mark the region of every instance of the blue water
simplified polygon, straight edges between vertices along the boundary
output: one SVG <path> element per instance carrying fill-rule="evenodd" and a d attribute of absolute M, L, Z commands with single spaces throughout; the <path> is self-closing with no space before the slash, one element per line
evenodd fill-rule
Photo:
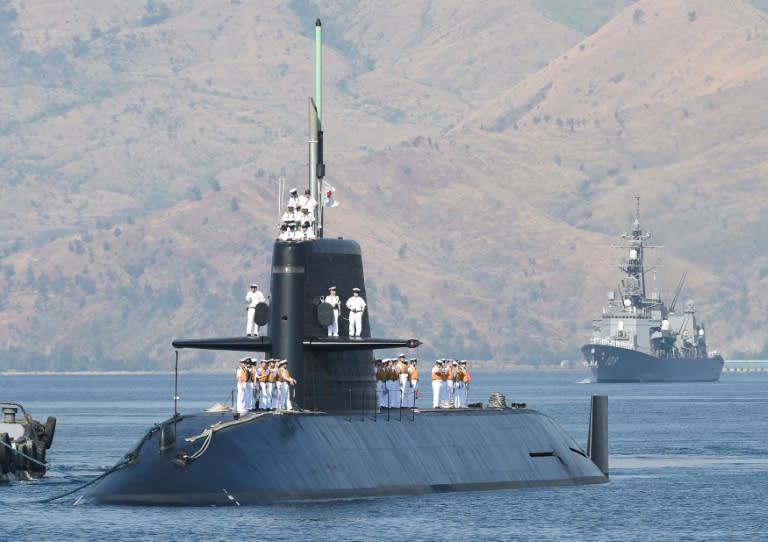
<path fill-rule="evenodd" d="M 110 468 L 155 423 L 173 414 L 173 375 L 89 376 L 0 376 L 0 399 L 20 401 L 38 420 L 54 414 L 58 420 L 55 442 L 47 457 L 52 467 L 45 479 L 0 487 L 0 541 L 107 540 L 111 542 L 143 540 L 436 540 L 745 541 L 768 540 L 768 374 L 724 374 L 719 383 L 673 384 L 594 384 L 581 382 L 588 374 L 475 373 L 469 401 L 486 401 L 491 392 L 504 392 L 508 402 L 523 402 L 555 418 L 585 448 L 590 394 L 609 395 L 609 445 L 612 480 L 607 484 L 579 487 L 446 494 L 246 507 L 162 508 L 72 505 L 74 495 L 48 503 L 42 501 L 74 490 Z M 226 375 L 183 375 L 180 382 L 180 412 L 193 412 L 217 402 L 229 405 L 233 379 Z M 426 406 L 431 400 L 429 391 L 419 400 Z"/>

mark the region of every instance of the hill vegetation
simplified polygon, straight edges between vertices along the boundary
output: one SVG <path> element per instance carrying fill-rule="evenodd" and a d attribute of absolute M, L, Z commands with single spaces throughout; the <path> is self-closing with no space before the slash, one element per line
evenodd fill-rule
<path fill-rule="evenodd" d="M 152 0 L 142 3 L 52 0 L 41 3 L 0 0 L 0 159 L 3 163 L 0 237 L 0 370 L 156 369 L 172 362 L 171 338 L 240 334 L 246 285 L 254 279 L 267 289 L 280 179 L 297 187 L 306 185 L 306 102 L 314 92 L 314 19 L 320 16 L 324 29 L 324 119 L 327 174 L 342 205 L 326 213 L 327 233 L 358 239 L 363 247 L 372 327 L 378 336 L 419 336 L 424 342 L 419 357 L 450 356 L 481 360 L 487 365 L 548 364 L 579 357 L 578 349 L 619 276 L 611 246 L 632 222 L 635 194 L 641 197 L 642 223 L 663 247 L 653 284 L 667 299 L 687 269 L 683 299 L 694 299 L 713 346 L 729 358 L 766 357 L 768 320 L 767 200 L 761 195 L 768 168 L 768 119 L 760 109 L 768 88 L 768 4 L 757 0 L 592 0 L 576 3 L 559 0 L 377 3 L 368 0 L 286 1 L 257 6 L 247 2 Z M 187 366 L 206 368 L 232 366 L 227 353 L 185 353 Z"/>

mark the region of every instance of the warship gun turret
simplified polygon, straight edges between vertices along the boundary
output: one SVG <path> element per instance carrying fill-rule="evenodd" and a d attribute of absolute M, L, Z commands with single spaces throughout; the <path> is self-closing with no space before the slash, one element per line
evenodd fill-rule
<path fill-rule="evenodd" d="M 619 248 L 625 251 L 626 256 L 619 265 L 623 275 L 617 288 L 609 293 L 609 301 L 601 316 L 593 321 L 593 337 L 581 349 L 596 382 L 659 382 L 718 381 L 725 363 L 722 356 L 707 347 L 704 323 L 697 321 L 693 302 L 688 300 L 682 313 L 674 310 L 685 279 L 683 274 L 672 302 L 667 307 L 657 290 L 647 293 L 646 280 L 647 265 L 645 251 L 655 246 L 647 244 L 652 234 L 643 231 L 640 225 L 639 198 L 636 198 L 636 215 L 631 232 L 623 235 L 625 242 Z"/>
<path fill-rule="evenodd" d="M 271 303 L 255 310 L 259 325 L 268 325 L 268 336 L 173 340 L 173 347 L 262 353 L 286 361 L 296 383 L 292 410 L 258 411 L 236 415 L 229 409 L 173 416 L 149 431 L 131 451 L 77 500 L 84 503 L 181 505 L 239 504 L 297 500 L 602 483 L 608 481 L 607 397 L 593 396 L 587 452 L 583 450 L 552 418 L 520 404 L 508 408 L 503 400 L 487 407 L 422 409 L 413 406 L 382 410 L 377 402 L 373 361 L 376 349 L 417 348 L 419 339 L 372 338 L 368 310 L 363 313 L 361 337 L 350 336 L 341 328 L 338 337 L 327 335 L 332 309 L 322 298 L 331 284 L 343 295 L 358 287 L 365 298 L 366 288 L 361 247 L 353 240 L 323 237 L 322 207 L 318 208 L 318 239 L 274 242 L 271 267 Z M 322 158 L 320 98 L 309 99 L 309 187 L 315 197 L 325 168 Z M 315 24 L 319 43 L 320 21 Z"/>

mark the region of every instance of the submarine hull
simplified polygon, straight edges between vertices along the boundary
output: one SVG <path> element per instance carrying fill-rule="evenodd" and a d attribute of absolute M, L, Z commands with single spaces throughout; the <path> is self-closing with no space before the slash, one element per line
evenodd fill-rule
<path fill-rule="evenodd" d="M 163 505 L 224 505 L 458 491 L 606 483 L 608 478 L 552 419 L 532 409 L 505 409 L 397 410 L 382 414 L 364 413 L 341 415 L 302 412 L 250 413 L 233 421 L 231 413 L 204 413 L 171 419 L 149 432 L 130 454 L 80 498 L 77 503 Z"/>
<path fill-rule="evenodd" d="M 723 356 L 699 357 L 680 357 L 662 358 L 649 355 L 643 352 L 609 345 L 587 344 L 580 348 L 590 367 L 594 380 L 600 383 L 655 382 L 706 382 L 719 380 L 724 364 Z"/>

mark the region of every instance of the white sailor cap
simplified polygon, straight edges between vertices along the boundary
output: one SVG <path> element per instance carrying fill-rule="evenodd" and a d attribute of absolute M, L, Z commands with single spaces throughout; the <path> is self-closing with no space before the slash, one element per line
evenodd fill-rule
<path fill-rule="evenodd" d="M 443 360 L 442 359 L 438 359 L 434 362 L 437 364 L 443 364 Z"/>
<path fill-rule="evenodd" d="M 412 364 L 416 364 L 417 362 L 417 358 L 411 358 L 410 361 Z"/>
<path fill-rule="evenodd" d="M 295 187 L 290 190 L 291 195 L 292 194 L 298 193 L 297 192 L 297 188 L 295 188 Z"/>
<path fill-rule="evenodd" d="M 398 358 L 403 357 L 403 358 L 406 357 L 405 353 L 402 353 L 402 352 L 398 354 Z"/>
<path fill-rule="evenodd" d="M 359 288 L 356 287 L 351 290 L 354 292 L 360 293 L 358 292 L 360 292 L 360 288 Z"/>
<path fill-rule="evenodd" d="M 283 359 L 278 362 L 278 365 L 282 365 L 287 364 L 287 360 Z"/>
<path fill-rule="evenodd" d="M 461 360 L 460 359 L 459 364 L 465 364 L 463 365 L 467 364 L 467 360 Z"/>
<path fill-rule="evenodd" d="M 332 286 L 327 289 L 330 291 L 334 291 L 336 290 L 336 286 Z"/>
<path fill-rule="evenodd" d="M 255 288 L 253 287 L 257 287 L 259 286 L 255 283 L 251 283 L 250 286 L 250 287 Z"/>
<path fill-rule="evenodd" d="M 242 363 L 244 363 L 250 358 L 244 357 L 239 360 Z"/>
<path fill-rule="evenodd" d="M 452 360 L 452 365 L 458 365 L 458 362 L 456 360 Z"/>

